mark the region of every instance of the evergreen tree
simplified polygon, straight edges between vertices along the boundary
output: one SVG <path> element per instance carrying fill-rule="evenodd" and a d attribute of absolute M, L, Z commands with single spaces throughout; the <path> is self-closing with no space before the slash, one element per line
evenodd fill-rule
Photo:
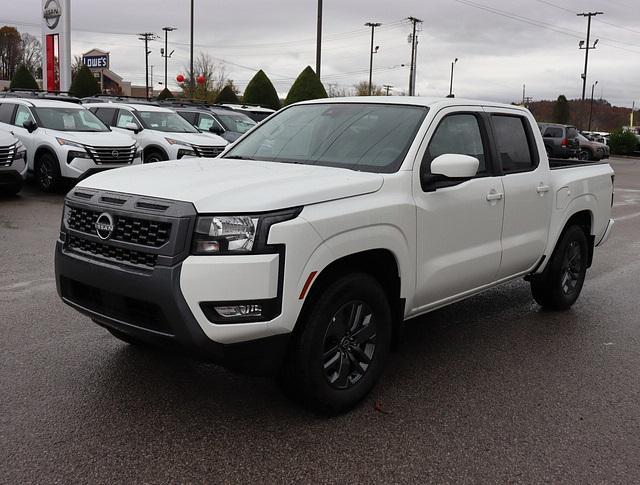
<path fill-rule="evenodd" d="M 157 98 L 159 100 L 163 100 L 175 98 L 171 92 L 168 88 L 165 87 L 159 94 Z"/>
<path fill-rule="evenodd" d="M 292 85 L 285 101 L 285 105 L 287 105 L 301 101 L 323 98 L 327 98 L 328 96 L 326 91 L 319 78 L 310 66 L 307 66 L 300 74 Z"/>
<path fill-rule="evenodd" d="M 218 94 L 215 99 L 215 103 L 220 104 L 239 104 L 241 103 L 231 84 L 227 84 Z"/>
<path fill-rule="evenodd" d="M 24 64 L 21 64 L 17 69 L 11 81 L 10 86 L 11 89 L 27 89 L 38 90 L 39 87 L 35 79 L 32 74 Z"/>
<path fill-rule="evenodd" d="M 570 107 L 569 103 L 567 99 L 564 95 L 560 95 L 557 99 L 554 105 L 553 110 L 553 116 L 556 123 L 564 124 L 568 124 L 570 119 Z"/>
<path fill-rule="evenodd" d="M 253 104 L 276 110 L 280 109 L 280 101 L 277 93 L 272 83 L 263 71 L 259 70 L 246 87 L 243 98 L 243 102 L 247 104 Z"/>
<path fill-rule="evenodd" d="M 101 92 L 100 86 L 91 71 L 86 65 L 82 65 L 78 71 L 72 82 L 69 92 L 71 95 L 82 98 L 85 97 L 93 96 Z"/>

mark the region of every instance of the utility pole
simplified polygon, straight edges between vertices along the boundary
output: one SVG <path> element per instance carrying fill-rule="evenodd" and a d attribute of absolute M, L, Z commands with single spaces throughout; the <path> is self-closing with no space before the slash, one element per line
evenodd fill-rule
<path fill-rule="evenodd" d="M 592 84 L 591 94 L 590 107 L 589 118 L 588 127 L 588 131 L 591 131 L 592 114 L 593 110 L 594 95 L 594 91 L 595 87 L 598 83 L 598 81 L 594 81 L 596 82 Z"/>
<path fill-rule="evenodd" d="M 168 51 L 168 33 L 177 29 L 173 27 L 163 27 L 162 29 L 165 33 L 165 46 L 162 55 L 164 59 L 164 87 L 168 90 L 167 77 L 167 64 L 168 60 L 172 55 L 174 51 L 172 50 L 170 54 Z"/>
<path fill-rule="evenodd" d="M 146 99 L 149 99 L 149 67 L 148 58 L 151 51 L 148 50 L 148 41 L 155 39 L 155 34 L 147 32 L 145 33 L 137 34 L 140 36 L 139 39 L 144 41 L 145 53 L 145 73 Z"/>
<path fill-rule="evenodd" d="M 451 64 L 450 84 L 449 98 L 454 98 L 452 90 L 453 84 L 454 71 L 454 67 L 458 60 L 458 58 L 455 58 L 455 59 Z"/>
<path fill-rule="evenodd" d="M 151 96 L 153 96 L 154 88 L 153 75 L 153 71 L 154 65 L 150 65 L 150 80 Z"/>
<path fill-rule="evenodd" d="M 525 97 L 526 91 L 526 84 L 523 84 L 522 99 L 522 103 L 523 107 L 525 104 L 525 100 L 526 96 Z"/>
<path fill-rule="evenodd" d="M 635 105 L 635 101 L 632 102 L 632 107 L 630 115 L 630 127 L 633 127 L 634 125 L 634 115 Z"/>
<path fill-rule="evenodd" d="M 393 86 L 393 85 L 384 84 L 383 87 L 384 88 L 386 92 L 386 96 L 389 96 L 389 92 Z"/>
<path fill-rule="evenodd" d="M 369 76 L 368 93 L 370 97 L 372 94 L 372 80 L 373 58 L 373 54 L 378 52 L 378 47 L 374 48 L 374 32 L 375 28 L 381 26 L 381 23 L 373 22 L 366 22 L 365 26 L 371 27 L 371 36 L 370 57 Z"/>
<path fill-rule="evenodd" d="M 193 57 L 194 49 L 194 0 L 191 0 L 190 28 L 190 69 L 189 73 L 190 77 L 190 89 L 191 97 L 193 97 L 195 90 L 194 67 L 194 61 Z"/>
<path fill-rule="evenodd" d="M 415 93 L 415 75 L 417 59 L 416 58 L 417 41 L 416 32 L 417 28 L 417 24 L 422 23 L 423 21 L 414 17 L 408 17 L 408 20 L 413 24 L 412 29 L 412 34 L 410 35 L 411 45 L 411 63 L 410 67 L 409 88 L 409 95 L 414 97 Z"/>
<path fill-rule="evenodd" d="M 595 11 L 597 12 L 585 12 L 577 14 L 577 16 L 587 17 L 587 25 L 586 46 L 584 41 L 580 41 L 579 45 L 579 49 L 585 50 L 585 57 L 584 70 L 582 74 L 583 85 L 582 90 L 582 101 L 585 101 L 585 96 L 587 77 L 588 61 L 589 51 L 596 48 L 599 38 L 594 43 L 592 47 L 590 44 L 590 40 L 591 18 L 595 16 L 603 14 L 604 12 Z"/>
<path fill-rule="evenodd" d="M 316 74 L 319 80 L 320 79 L 321 73 L 321 51 L 322 29 L 322 16 L 323 0 L 318 0 L 317 17 L 317 36 L 316 59 Z"/>

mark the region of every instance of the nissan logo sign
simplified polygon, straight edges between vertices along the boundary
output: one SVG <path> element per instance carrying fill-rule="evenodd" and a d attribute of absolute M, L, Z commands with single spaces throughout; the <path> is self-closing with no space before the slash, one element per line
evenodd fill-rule
<path fill-rule="evenodd" d="M 114 223 L 113 217 L 109 214 L 105 212 L 105 213 L 100 214 L 95 223 L 95 227 L 97 236 L 102 240 L 106 240 L 110 238 L 115 228 Z"/>
<path fill-rule="evenodd" d="M 55 29 L 58 25 L 62 12 L 61 8 L 57 0 L 48 0 L 44 7 L 43 13 L 43 17 L 49 29 Z"/>
<path fill-rule="evenodd" d="M 116 159 L 119 157 L 119 152 L 117 150 L 113 150 L 112 153 L 111 152 L 113 158 Z"/>

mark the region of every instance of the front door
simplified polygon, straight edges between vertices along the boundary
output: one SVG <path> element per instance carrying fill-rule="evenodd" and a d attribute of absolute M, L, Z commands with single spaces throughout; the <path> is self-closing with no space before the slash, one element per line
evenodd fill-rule
<path fill-rule="evenodd" d="M 426 148 L 419 167 L 414 167 L 414 197 L 417 208 L 417 259 L 416 306 L 412 313 L 417 313 L 430 306 L 434 306 L 495 281 L 500 264 L 501 252 L 501 235 L 504 204 L 502 181 L 496 174 L 491 155 L 485 116 L 482 108 L 470 107 L 462 113 L 460 107 L 439 112 L 427 133 L 429 144 Z M 437 156 L 448 153 L 470 155 L 481 161 L 476 177 L 458 184 L 426 191 L 420 182 L 419 169 L 430 173 L 430 164 Z"/>

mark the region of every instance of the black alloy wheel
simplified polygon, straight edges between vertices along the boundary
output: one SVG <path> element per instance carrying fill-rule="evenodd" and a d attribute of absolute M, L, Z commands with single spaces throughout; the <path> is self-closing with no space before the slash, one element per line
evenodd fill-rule
<path fill-rule="evenodd" d="M 326 331 L 323 346 L 323 370 L 329 384 L 336 389 L 346 389 L 356 384 L 364 375 L 368 369 L 376 349 L 376 319 L 372 309 L 364 301 L 351 301 L 341 307 L 332 318 Z"/>

